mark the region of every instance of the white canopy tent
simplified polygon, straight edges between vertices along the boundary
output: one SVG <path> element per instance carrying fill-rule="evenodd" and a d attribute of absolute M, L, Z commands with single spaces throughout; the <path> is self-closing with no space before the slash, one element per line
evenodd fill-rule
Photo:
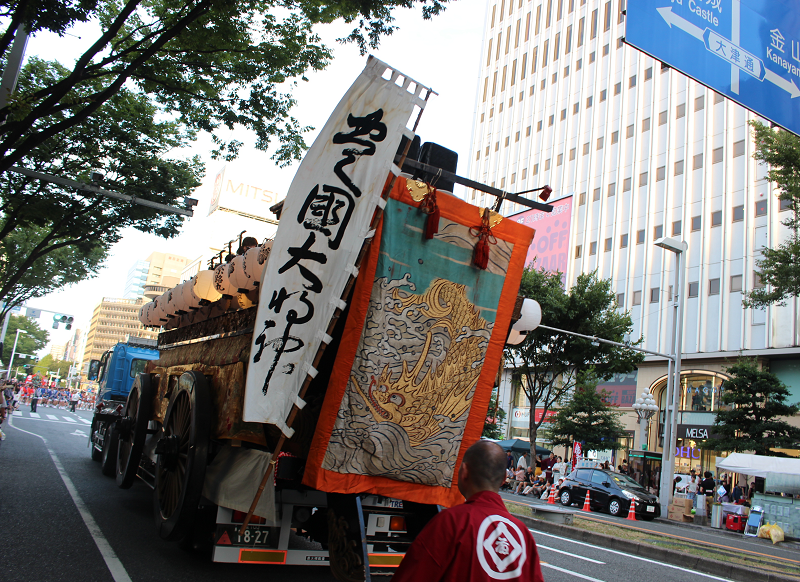
<path fill-rule="evenodd" d="M 716 465 L 717 469 L 751 476 L 766 477 L 770 475 L 788 475 L 800 477 L 800 459 L 762 456 L 753 454 L 733 453 L 726 457 L 717 459 Z"/>

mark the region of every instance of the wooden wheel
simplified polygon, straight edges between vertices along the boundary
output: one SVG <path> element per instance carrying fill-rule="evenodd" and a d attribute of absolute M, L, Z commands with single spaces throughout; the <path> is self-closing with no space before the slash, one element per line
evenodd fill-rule
<path fill-rule="evenodd" d="M 142 373 L 137 375 L 126 402 L 123 419 L 118 422 L 119 441 L 116 462 L 116 479 L 118 487 L 126 489 L 131 487 L 136 477 L 142 453 L 147 436 L 147 428 L 152 415 L 152 390 L 149 374 Z"/>
<path fill-rule="evenodd" d="M 168 540 L 178 540 L 184 537 L 193 525 L 201 495 L 208 454 L 211 408 L 210 391 L 205 377 L 198 372 L 193 371 L 185 373 L 180 377 L 177 388 L 170 401 L 162 428 L 163 432 L 156 447 L 157 458 L 155 472 L 154 504 L 156 525 L 161 538 Z"/>

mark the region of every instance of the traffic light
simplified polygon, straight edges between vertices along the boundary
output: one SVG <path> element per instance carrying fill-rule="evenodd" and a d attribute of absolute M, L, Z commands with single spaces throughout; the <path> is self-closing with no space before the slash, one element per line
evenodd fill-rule
<path fill-rule="evenodd" d="M 53 329 L 59 329 L 59 324 L 62 323 L 66 324 L 65 327 L 66 330 L 71 330 L 73 321 L 74 320 L 73 316 L 62 314 L 53 314 Z"/>

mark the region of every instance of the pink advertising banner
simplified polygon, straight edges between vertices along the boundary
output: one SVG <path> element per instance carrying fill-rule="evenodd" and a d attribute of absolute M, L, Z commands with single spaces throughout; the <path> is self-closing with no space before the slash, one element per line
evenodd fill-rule
<path fill-rule="evenodd" d="M 569 242 L 573 197 L 569 196 L 552 203 L 553 211 L 549 213 L 534 209 L 516 214 L 510 217 L 512 220 L 535 229 L 536 233 L 533 242 L 529 248 L 526 260 L 526 267 L 533 261 L 535 268 L 566 273 L 569 249 Z"/>

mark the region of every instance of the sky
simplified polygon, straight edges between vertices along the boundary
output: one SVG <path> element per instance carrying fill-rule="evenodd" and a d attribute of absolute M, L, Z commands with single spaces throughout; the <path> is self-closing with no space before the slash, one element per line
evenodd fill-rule
<path fill-rule="evenodd" d="M 458 174 L 467 174 L 475 106 L 483 25 L 487 0 L 458 0 L 449 4 L 445 12 L 429 21 L 422 20 L 420 8 L 396 12 L 398 31 L 381 41 L 380 49 L 371 54 L 439 94 L 429 100 L 417 131 L 424 141 L 433 141 L 459 153 Z M 210 138 L 202 136 L 185 156 L 198 155 L 206 162 L 206 177 L 193 196 L 199 200 L 192 218 L 187 221 L 178 237 L 167 240 L 130 229 L 125 230 L 122 240 L 112 247 L 109 258 L 96 277 L 64 288 L 47 296 L 27 302 L 26 306 L 70 314 L 76 319 L 73 327 L 87 332 L 92 313 L 103 297 L 122 297 L 128 271 L 137 260 L 143 260 L 154 251 L 174 253 L 192 259 L 210 254 L 209 250 L 238 235 L 239 230 L 219 211 L 207 217 L 214 177 L 225 163 L 210 159 Z M 334 53 L 333 62 L 326 70 L 308 75 L 308 82 L 300 82 L 294 93 L 298 103 L 292 113 L 303 126 L 322 127 L 340 99 L 365 66 L 368 57 L 359 55 L 356 46 L 339 44 L 334 40 L 350 31 L 351 26 L 335 23 L 316 29 Z M 260 185 L 282 195 L 287 191 L 299 163 L 283 169 L 276 166 L 268 154 L 250 147 L 244 147 L 235 167 Z M 93 37 L 91 29 L 75 30 L 63 38 L 48 34 L 29 39 L 26 56 L 35 55 L 45 59 L 56 59 L 69 66 Z M 74 331 L 51 330 L 52 314 L 43 314 L 38 324 L 50 332 L 50 343 L 39 355 L 49 354 L 51 344 L 65 344 Z M 235 136 L 249 145 L 255 142 L 255 136 L 242 129 Z M 262 233 L 248 232 L 260 239 L 271 234 L 266 227 Z M 310 146 L 317 133 L 311 132 L 305 137 Z"/>

